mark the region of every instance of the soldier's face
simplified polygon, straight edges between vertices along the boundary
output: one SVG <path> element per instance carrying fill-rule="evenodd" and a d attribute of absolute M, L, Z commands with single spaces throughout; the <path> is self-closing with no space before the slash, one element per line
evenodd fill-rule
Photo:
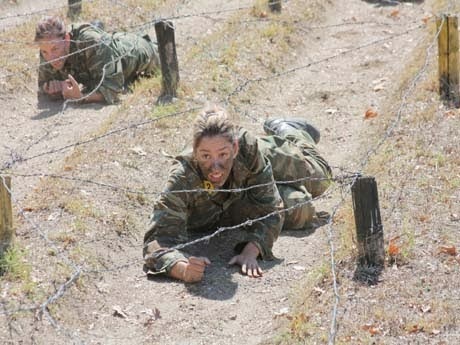
<path fill-rule="evenodd" d="M 38 42 L 40 48 L 40 52 L 44 59 L 51 64 L 52 67 L 57 70 L 61 70 L 64 66 L 66 60 L 66 56 L 69 52 L 70 42 L 68 32 L 65 37 L 57 38 L 59 37 L 43 39 Z"/>
<path fill-rule="evenodd" d="M 229 177 L 233 164 L 233 162 L 238 152 L 238 141 L 229 141 L 228 138 L 221 136 L 214 136 L 212 137 L 203 137 L 197 146 L 194 151 L 194 156 L 204 177 L 212 183 L 216 189 L 223 186 Z"/>

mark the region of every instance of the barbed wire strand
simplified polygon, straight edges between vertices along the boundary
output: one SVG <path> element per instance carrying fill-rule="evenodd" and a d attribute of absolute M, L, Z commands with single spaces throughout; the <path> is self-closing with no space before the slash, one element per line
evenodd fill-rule
<path fill-rule="evenodd" d="M 396 34 L 364 44 L 355 48 L 349 49 L 327 57 L 308 63 L 308 64 L 296 67 L 283 72 L 276 73 L 269 76 L 256 78 L 247 80 L 234 89 L 231 93 L 224 97 L 222 101 L 223 102 L 228 104 L 230 98 L 243 91 L 249 84 L 268 80 L 278 78 L 321 63 L 364 48 L 404 35 L 422 27 L 420 24 L 419 26 L 406 30 L 402 33 Z M 0 171 L 10 168 L 17 162 L 23 162 L 46 155 L 48 155 L 66 150 L 78 146 L 99 140 L 106 137 L 125 131 L 143 126 L 165 118 L 178 116 L 179 115 L 189 113 L 200 109 L 197 107 L 195 108 L 191 108 L 180 112 L 168 114 L 161 117 L 144 121 L 140 123 L 131 125 L 111 131 L 100 136 L 70 144 L 31 156 L 18 159 L 4 164 Z M 98 85 L 101 85 L 103 81 L 102 77 Z M 85 97 L 76 100 L 74 101 L 79 101 Z M 92 91 L 96 92 L 97 88 Z"/>
<path fill-rule="evenodd" d="M 241 84 L 237 87 L 228 95 L 226 99 L 228 104 L 230 98 L 241 92 L 250 84 L 258 82 L 266 81 L 272 79 L 281 77 L 310 67 L 354 52 L 377 44 L 382 43 L 395 38 L 406 35 L 414 31 L 423 27 L 425 25 L 420 25 L 408 29 L 400 33 L 391 35 L 387 37 L 375 40 L 361 45 L 356 47 L 344 50 L 336 54 L 310 62 L 307 64 L 295 67 L 282 72 L 275 73 L 269 76 L 265 77 L 260 77 L 246 80 L 245 82 Z"/>
<path fill-rule="evenodd" d="M 25 311 L 35 311 L 38 318 L 40 318 L 44 315 L 55 328 L 59 328 L 56 322 L 49 313 L 48 306 L 54 303 L 64 295 L 68 288 L 76 282 L 80 276 L 81 272 L 81 268 L 78 266 L 69 258 L 61 253 L 55 243 L 49 239 L 45 232 L 33 221 L 28 217 L 24 209 L 20 209 L 19 213 L 29 224 L 34 230 L 38 232 L 44 241 L 56 252 L 59 257 L 67 263 L 73 270 L 71 277 L 61 284 L 55 293 L 38 306 L 21 308 L 14 312 Z M 4 177 L 5 176 L 0 175 L 1 182 L 8 193 L 11 199 L 17 205 L 18 203 L 11 190 L 8 186 Z M 11 313 L 6 314 L 11 316 Z"/>
<path fill-rule="evenodd" d="M 131 189 L 129 188 L 83 178 L 66 176 L 53 174 L 40 173 L 28 174 L 21 174 L 12 172 L 7 175 L 25 178 L 45 178 L 64 180 L 89 184 L 108 189 L 129 193 L 143 195 L 154 195 L 158 196 L 174 194 L 207 193 L 239 193 L 258 188 L 270 186 L 274 184 L 279 185 L 297 184 L 301 182 L 316 181 L 327 181 L 343 183 L 345 181 L 354 179 L 358 173 L 353 173 L 349 175 L 341 175 L 334 177 L 327 178 L 311 177 L 309 176 L 292 180 L 275 180 L 271 182 L 253 185 L 241 188 L 217 189 L 207 189 L 203 188 L 174 190 L 168 191 L 151 191 L 153 192 Z"/>
<path fill-rule="evenodd" d="M 339 295 L 338 295 L 336 278 L 334 278 L 334 292 L 335 290 L 337 300 L 334 306 L 333 317 L 333 322 L 331 324 L 330 341 L 332 338 L 335 343 L 336 322 L 338 301 Z M 376 43 L 384 41 L 400 35 L 406 34 L 420 27 L 419 25 L 417 28 L 409 29 L 404 32 L 393 36 L 393 37 L 381 39 L 367 44 L 357 48 L 345 51 L 348 52 L 358 50 Z M 65 283 L 69 282 L 70 286 L 74 281 L 74 280 L 65 282 L 61 287 L 56 295 L 51 297 L 48 299 L 49 303 L 53 303 L 58 298 L 62 297 L 68 285 Z M 367 163 L 371 154 L 375 153 L 382 144 L 384 140 L 381 140 L 374 150 L 369 151 L 361 165 L 362 169 Z M 331 265 L 333 268 L 333 277 L 336 277 L 335 270 L 335 263 L 333 254 L 334 252 L 333 243 L 333 239 L 331 239 L 332 246 L 331 251 Z M 277 76 L 281 76 L 296 71 L 301 68 L 311 67 L 312 63 L 310 64 L 292 69 L 278 74 Z M 241 91 L 251 82 L 267 80 L 267 78 L 259 78 L 247 81 L 241 86 Z M 403 114 L 403 107 L 402 103 L 397 113 L 398 122 Z M 390 136 L 396 124 L 393 124 L 386 133 L 385 140 Z M 342 52 L 331 57 L 324 59 L 319 62 L 327 61 L 334 57 L 337 57 L 346 53 Z M 251 220 L 241 224 L 241 226 L 247 226 L 258 220 Z M 410 89 L 412 91 L 416 84 L 418 78 L 415 78 L 412 83 Z M 410 92 L 406 92 L 403 98 L 403 102 L 406 102 Z M 216 236 L 217 234 L 226 230 L 225 228 L 221 228 L 212 236 Z M 289 209 L 283 210 L 286 212 L 291 209 L 299 207 L 299 205 L 295 205 Z M 259 220 L 262 220 L 273 215 L 274 214 L 268 214 Z M 234 94 L 240 92 L 237 88 L 230 96 L 230 97 Z M 212 237 L 205 237 L 202 241 L 208 240 Z M 45 302 L 42 311 L 49 304 Z M 229 230 L 235 227 L 228 227 Z M 177 249 L 181 249 L 183 247 L 177 247 Z M 190 245 L 198 242 L 192 242 Z M 76 271 L 74 275 L 78 275 Z M 421 73 L 420 74 L 416 77 L 420 77 Z M 435 44 L 433 43 L 430 47 L 431 47 Z M 133 128 L 130 126 L 126 128 Z M 332 234 L 332 227 L 331 229 L 331 236 Z M 117 130 L 118 133 L 121 130 Z"/>
<path fill-rule="evenodd" d="M 330 195 L 338 188 L 339 184 L 334 188 L 328 189 L 326 192 L 319 196 L 306 201 L 300 202 L 292 206 L 280 210 L 276 210 L 262 216 L 253 219 L 249 219 L 242 223 L 232 226 L 219 227 L 216 231 L 210 234 L 185 243 L 179 244 L 169 248 L 147 255 L 146 258 L 147 259 L 153 258 L 154 259 L 158 258 L 167 253 L 171 252 L 175 250 L 179 250 L 202 242 L 208 241 L 214 237 L 224 232 L 252 225 L 253 223 L 265 220 L 268 218 L 288 212 L 324 198 Z"/>
<path fill-rule="evenodd" d="M 426 70 L 428 66 L 429 54 L 435 44 L 440 32 L 439 28 L 432 42 L 426 50 L 426 55 L 424 63 L 422 67 L 412 80 L 411 83 L 404 93 L 401 101 L 391 126 L 389 126 L 383 136 L 372 149 L 367 152 L 361 162 L 359 171 L 362 171 L 369 162 L 371 154 L 375 154 L 391 135 L 394 129 L 402 118 L 403 110 L 407 105 L 409 96 L 415 90 L 418 81 Z M 328 344 L 330 345 L 334 345 L 337 332 L 337 316 L 340 299 L 340 295 L 338 291 L 335 259 L 334 254 L 333 233 L 331 225 L 328 229 L 328 235 L 331 251 L 331 269 L 333 281 L 334 300 L 329 333 Z M 343 197 L 342 200 L 334 210 L 338 210 L 341 205 L 344 201 Z M 348 193 L 350 192 L 352 187 L 358 178 L 358 176 L 350 186 Z"/>

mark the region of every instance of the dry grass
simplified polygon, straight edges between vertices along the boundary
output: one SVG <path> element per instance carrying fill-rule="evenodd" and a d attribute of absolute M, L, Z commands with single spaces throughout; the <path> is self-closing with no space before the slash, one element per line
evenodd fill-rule
<path fill-rule="evenodd" d="M 422 72 L 423 77 L 407 101 L 407 107 L 396 129 L 372 159 L 366 170 L 369 175 L 375 176 L 378 183 L 387 252 L 387 266 L 379 284 L 370 288 L 352 280 L 356 255 L 353 214 L 350 205 L 345 205 L 334 220 L 339 234 L 337 253 L 339 293 L 341 298 L 337 320 L 339 327 L 336 344 L 367 344 L 374 343 L 399 344 L 414 341 L 418 343 L 433 343 L 444 340 L 448 343 L 457 343 L 458 337 L 459 291 L 459 258 L 448 254 L 459 246 L 455 222 L 449 222 L 453 213 L 458 212 L 458 186 L 460 159 L 453 153 L 455 144 L 455 129 L 460 125 L 460 111 L 443 109 L 437 100 L 437 64 L 432 56 L 428 69 Z M 334 299 L 331 289 L 330 270 L 323 269 L 320 277 L 315 273 L 310 275 L 301 291 L 313 291 L 306 296 L 299 294 L 296 311 L 286 326 L 287 330 L 274 342 L 278 344 L 304 344 L 307 338 L 309 343 L 326 343 L 329 335 L 329 317 Z M 423 66 L 426 48 L 431 43 L 435 28 L 431 26 L 431 34 L 414 54 L 414 61 L 408 61 L 406 71 L 401 77 L 401 84 L 391 99 L 398 99 Z M 369 136 L 380 138 L 395 119 L 399 103 L 389 101 L 382 113 L 391 115 Z"/>
<path fill-rule="evenodd" d="M 418 335 L 434 336 L 438 332 L 446 332 L 458 323 L 458 302 L 452 303 L 453 297 L 442 292 L 458 282 L 458 263 L 440 250 L 440 246 L 454 245 L 457 238 L 455 230 L 443 225 L 449 214 L 456 212 L 455 193 L 460 185 L 458 150 L 456 144 L 449 140 L 460 125 L 460 115 L 438 110 L 439 104 L 429 101 L 436 98 L 436 74 L 432 66 L 410 100 L 411 111 L 405 112 L 397 131 L 372 160 L 366 171 L 378 180 L 387 249 L 391 238 L 399 251 L 388 264 L 381 283 L 371 289 L 352 280 L 356 252 L 353 215 L 350 203 L 345 204 L 334 220 L 339 234 L 336 257 L 339 274 L 339 292 L 342 297 L 338 318 L 340 328 L 336 344 L 363 344 L 384 342 L 384 335 L 388 343 L 405 342 Z M 93 135 L 101 135 L 124 125 L 127 121 L 136 122 L 159 117 L 198 106 L 192 98 L 196 89 L 221 99 L 238 86 L 242 75 L 247 79 L 279 72 L 276 67 L 289 49 L 301 43 L 301 36 L 294 31 L 296 16 L 283 13 L 267 23 L 260 22 L 253 30 L 247 30 L 240 15 L 230 18 L 227 23 L 196 45 L 188 48 L 180 65 L 193 71 L 202 78 L 181 85 L 181 100 L 171 105 L 159 107 L 153 105 L 160 90 L 160 78 L 141 80 L 123 103 Z M 95 203 L 77 193 L 72 182 L 44 178 L 28 203 L 35 211 L 61 209 L 66 215 L 61 225 L 67 231 L 57 231 L 51 234 L 61 250 L 78 262 L 89 262 L 92 267 L 100 267 L 97 248 L 79 246 L 78 242 L 92 235 L 109 228 L 116 244 L 121 245 L 128 238 L 138 239 L 143 233 L 144 221 L 135 212 L 147 209 L 153 195 L 92 190 Z M 112 137 L 103 143 L 97 143 L 84 150 L 78 148 L 63 162 L 61 174 L 71 175 L 73 171 L 86 172 L 81 166 L 110 166 L 110 170 L 104 178 L 115 185 L 129 184 L 131 188 L 142 189 L 149 173 L 156 174 L 158 181 L 164 174 L 163 160 L 158 148 L 159 137 L 174 137 L 167 149 L 173 154 L 181 150 L 192 114 L 187 114 L 179 118 L 165 119 L 137 130 L 135 140 L 129 135 Z M 328 339 L 330 318 L 333 300 L 330 262 L 326 259 L 308 274 L 295 296 L 297 307 L 273 342 L 279 344 L 325 343 Z M 84 19 L 100 18 L 110 27 L 129 26 L 147 20 L 142 13 L 130 22 L 124 22 L 123 9 L 108 9 L 98 6 L 96 1 L 84 9 Z M 415 54 L 401 83 L 391 100 L 397 99 L 422 64 L 423 54 Z M 132 154 L 133 141 L 148 150 L 149 160 L 157 160 L 157 170 L 145 172 L 145 159 Z M 323 5 L 319 1 L 297 8 L 296 15 L 316 19 Z M 266 12 L 265 2 L 258 1 L 246 19 L 276 16 Z M 393 119 L 394 109 L 389 101 L 382 114 L 389 114 L 386 123 L 374 131 L 381 134 Z M 147 14 L 165 1 L 131 2 L 128 6 L 145 6 Z M 53 276 L 63 278 L 72 274 L 69 266 L 60 264 Z M 32 28 L 24 26 L 16 34 L 25 38 Z M 33 65 L 36 52 L 31 49 L 26 61 Z M 19 294 L 27 293 L 28 288 L 17 284 Z M 238 99 L 243 102 L 252 96 L 249 91 Z M 54 249 L 46 254 L 50 259 L 57 259 Z M 23 68 L 14 64 L 7 69 L 17 71 Z M 52 286 L 42 286 L 40 292 L 52 290 Z M 33 77 L 29 73 L 23 82 L 27 84 Z M 10 80 L 13 86 L 21 85 L 19 80 Z M 437 136 L 438 132 L 446 133 L 443 141 Z M 0 55 L 1 61 L 8 61 L 8 55 Z M 133 177 L 134 170 L 139 172 L 139 180 Z"/>

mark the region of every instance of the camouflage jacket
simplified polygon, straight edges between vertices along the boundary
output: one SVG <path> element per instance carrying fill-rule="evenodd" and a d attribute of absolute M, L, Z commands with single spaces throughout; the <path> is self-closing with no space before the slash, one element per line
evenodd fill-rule
<path fill-rule="evenodd" d="M 83 84 L 85 93 L 90 92 L 96 88 L 104 97 L 107 103 L 112 104 L 118 100 L 117 94 L 124 92 L 127 84 L 133 81 L 139 73 L 151 68 L 151 60 L 154 59 L 154 65 L 158 69 L 159 61 L 156 46 L 146 37 L 141 37 L 131 33 L 116 33 L 110 34 L 89 24 L 73 24 L 70 31 L 70 37 L 71 41 L 69 55 L 62 70 L 56 70 L 40 55 L 40 63 L 38 81 L 40 90 L 45 82 L 52 80 L 64 80 L 68 78 L 68 74 L 72 75 L 78 83 Z"/>
<path fill-rule="evenodd" d="M 155 202 L 149 228 L 144 237 L 144 255 L 151 254 L 190 240 L 190 235 L 195 232 L 214 231 L 220 226 L 238 225 L 249 218 L 254 219 L 283 208 L 283 204 L 277 188 L 274 182 L 271 164 L 258 148 L 258 140 L 242 128 L 239 133 L 239 152 L 234 162 L 233 168 L 225 187 L 227 189 L 240 189 L 256 185 L 264 185 L 255 188 L 236 192 L 193 192 L 173 193 L 176 191 L 209 188 L 192 156 L 191 148 L 176 158 L 169 175 L 167 186 L 160 198 Z M 239 232 L 235 247 L 237 251 L 242 250 L 246 242 L 254 242 L 259 248 L 263 259 L 272 259 L 272 247 L 282 228 L 284 214 L 276 213 L 260 221 L 254 222 Z M 184 252 L 174 250 L 154 259 L 147 260 L 147 266 L 157 272 L 161 273 L 168 272 L 175 262 L 185 258 Z"/>

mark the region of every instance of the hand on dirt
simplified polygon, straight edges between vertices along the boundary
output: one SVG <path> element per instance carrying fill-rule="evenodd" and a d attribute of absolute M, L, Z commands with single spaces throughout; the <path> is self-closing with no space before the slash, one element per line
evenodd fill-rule
<path fill-rule="evenodd" d="M 241 266 L 241 270 L 243 274 L 255 278 L 263 276 L 263 272 L 259 265 L 258 266 L 257 258 L 260 252 L 257 246 L 250 241 L 239 255 L 235 256 L 229 261 L 228 265 L 238 264 Z"/>
<path fill-rule="evenodd" d="M 73 77 L 73 76 L 69 74 L 68 77 L 63 84 L 62 90 L 62 94 L 65 100 L 66 99 L 78 99 L 82 97 L 83 96 L 78 83 Z"/>
<path fill-rule="evenodd" d="M 183 281 L 189 283 L 201 281 L 203 277 L 206 266 L 210 265 L 211 263 L 209 259 L 205 257 L 193 257 L 188 258 L 188 261 L 180 261 L 175 264 L 170 271 L 170 275 L 175 278 Z"/>
<path fill-rule="evenodd" d="M 45 93 L 52 96 L 57 95 L 61 95 L 62 93 L 65 82 L 64 81 L 56 80 L 52 80 L 43 84 L 43 89 Z"/>

